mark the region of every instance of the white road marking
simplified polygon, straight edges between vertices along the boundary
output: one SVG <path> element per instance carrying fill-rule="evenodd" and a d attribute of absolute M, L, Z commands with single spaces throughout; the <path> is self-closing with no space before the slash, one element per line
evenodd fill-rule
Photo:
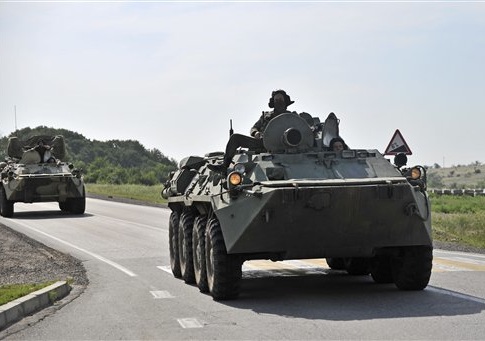
<path fill-rule="evenodd" d="M 455 297 L 482 304 L 485 304 L 485 299 L 465 294 L 459 293 L 457 292 L 431 286 L 428 285 L 426 289 L 424 290 L 427 290 Z"/>
<path fill-rule="evenodd" d="M 171 267 L 169 266 L 157 266 L 157 268 L 161 270 L 170 274 L 170 275 L 174 275 L 173 274 L 171 270 Z"/>
<path fill-rule="evenodd" d="M 69 242 L 63 240 L 59 238 L 37 229 L 19 221 L 15 221 L 15 223 L 48 237 L 70 247 L 87 254 L 94 258 L 107 264 L 123 272 L 131 277 L 136 277 L 137 275 L 128 269 L 123 266 L 108 259 L 104 257 L 82 248 L 75 245 Z"/>
<path fill-rule="evenodd" d="M 150 291 L 154 299 L 175 298 L 173 297 L 175 296 L 171 295 L 168 291 Z"/>
<path fill-rule="evenodd" d="M 201 328 L 204 326 L 195 318 L 180 318 L 182 319 L 177 319 L 178 323 L 180 324 L 182 328 Z"/>

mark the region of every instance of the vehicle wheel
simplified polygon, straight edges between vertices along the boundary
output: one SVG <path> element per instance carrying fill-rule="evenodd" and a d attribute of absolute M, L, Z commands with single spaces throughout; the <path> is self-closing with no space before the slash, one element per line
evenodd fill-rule
<path fill-rule="evenodd" d="M 170 262 L 171 268 L 173 275 L 177 278 L 181 278 L 180 261 L 179 256 L 178 237 L 179 219 L 179 215 L 177 211 L 172 211 L 169 221 L 169 246 Z"/>
<path fill-rule="evenodd" d="M 205 257 L 205 233 L 207 220 L 206 216 L 197 216 L 194 221 L 192 236 L 192 246 L 193 262 L 195 281 L 200 291 L 205 293 L 209 291 L 207 281 L 207 277 Z"/>
<path fill-rule="evenodd" d="M 216 217 L 209 221 L 207 227 L 205 243 L 206 265 L 208 288 L 214 300 L 224 300 L 236 298 L 239 294 L 240 282 L 242 275 L 242 263 L 240 257 L 236 255 L 228 255 L 226 249 L 220 224 Z"/>
<path fill-rule="evenodd" d="M 370 259 L 368 258 L 359 258 L 355 257 L 353 258 L 346 258 L 344 259 L 345 267 L 346 270 L 349 275 L 357 276 L 364 275 L 368 275 L 370 272 Z"/>
<path fill-rule="evenodd" d="M 66 201 L 66 206 L 70 213 L 75 214 L 84 214 L 85 212 L 86 202 L 85 189 L 83 185 L 82 192 L 82 197 L 74 198 L 68 198 Z"/>
<path fill-rule="evenodd" d="M 179 253 L 180 268 L 181 276 L 184 281 L 189 284 L 195 282 L 193 261 L 192 250 L 192 233 L 194 222 L 194 212 L 190 209 L 186 209 L 182 214 L 180 218 L 179 227 L 178 231 L 179 235 L 178 241 Z"/>
<path fill-rule="evenodd" d="M 327 265 L 332 269 L 335 270 L 345 270 L 345 266 L 344 259 L 342 258 L 326 258 Z"/>
<path fill-rule="evenodd" d="M 1 216 L 9 218 L 13 216 L 14 210 L 14 201 L 7 200 L 5 190 L 1 184 L 0 182 L 0 214 Z"/>
<path fill-rule="evenodd" d="M 391 260 L 390 256 L 376 256 L 371 263 L 371 275 L 374 281 L 381 284 L 389 283 L 393 283 L 393 280 L 391 264 Z"/>
<path fill-rule="evenodd" d="M 400 290 L 423 290 L 428 285 L 431 274 L 432 267 L 433 251 L 432 247 L 426 246 L 414 246 L 410 247 L 403 247 L 399 255 L 394 257 L 391 264 L 394 283 Z"/>
<path fill-rule="evenodd" d="M 59 207 L 61 211 L 65 212 L 70 211 L 68 201 L 63 201 L 65 202 L 59 202 Z"/>

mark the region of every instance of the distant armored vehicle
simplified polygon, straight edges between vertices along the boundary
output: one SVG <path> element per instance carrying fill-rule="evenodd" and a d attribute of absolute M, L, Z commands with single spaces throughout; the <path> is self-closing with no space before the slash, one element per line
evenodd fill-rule
<path fill-rule="evenodd" d="M 172 211 L 169 223 L 169 245 L 172 274 L 188 283 L 195 282 L 202 292 L 209 292 L 216 301 L 238 297 L 243 261 L 257 259 L 281 260 L 313 258 L 325 258 L 330 268 L 344 270 L 353 275 L 370 275 L 376 283 L 394 283 L 401 290 L 423 290 L 429 282 L 432 266 L 432 245 L 430 207 L 426 190 L 426 173 L 423 167 L 404 168 L 408 158 L 403 154 L 396 156 L 393 165 L 375 149 L 351 149 L 335 152 L 328 149 L 330 138 L 338 136 L 339 121 L 332 112 L 323 123 L 307 114 L 280 114 L 270 121 L 263 135 L 263 148 L 240 148 L 233 157 L 228 169 L 217 170 L 224 157 L 223 153 L 211 153 L 203 157 L 191 156 L 182 160 L 177 171 L 172 174 L 162 193 Z"/>
<path fill-rule="evenodd" d="M 37 202 L 59 202 L 59 207 L 62 211 L 66 211 L 76 214 L 83 214 L 85 210 L 85 189 L 81 171 L 74 168 L 72 164 L 61 161 L 65 156 L 65 144 L 62 136 L 34 136 L 24 142 L 15 137 L 10 137 L 8 144 L 8 158 L 0 164 L 0 176 L 1 180 L 0 193 L 0 214 L 5 217 L 12 217 L 14 213 L 14 202 L 30 203 Z"/>

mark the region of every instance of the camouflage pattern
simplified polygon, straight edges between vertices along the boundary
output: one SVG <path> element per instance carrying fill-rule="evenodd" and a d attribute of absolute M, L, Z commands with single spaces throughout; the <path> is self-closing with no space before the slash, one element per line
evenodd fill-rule
<path fill-rule="evenodd" d="M 432 260 L 431 213 L 426 188 L 426 176 L 424 167 L 403 168 L 392 164 L 376 149 L 352 149 L 339 152 L 330 151 L 326 141 L 338 135 L 339 120 L 332 112 L 322 124 L 318 118 L 311 120 L 305 115 L 282 114 L 272 119 L 267 126 L 263 138 L 266 152 L 241 149 L 233 158 L 229 169 L 221 173 L 212 171 L 208 166 L 223 161 L 222 153 L 214 153 L 201 157 L 192 156 L 182 160 L 177 171 L 173 173 L 162 194 L 167 199 L 172 212 L 170 220 L 170 255 L 173 274 L 189 282 L 196 282 L 201 291 L 208 291 L 216 299 L 229 299 L 238 296 L 242 262 L 252 259 L 285 260 L 289 259 L 326 258 L 330 268 L 346 270 L 351 275 L 370 275 L 378 283 L 395 283 L 398 288 L 405 290 L 421 290 L 427 286 L 431 274 Z M 231 179 L 243 179 L 231 185 Z M 411 173 L 420 175 L 411 178 Z"/>
<path fill-rule="evenodd" d="M 65 157 L 65 148 L 64 141 L 62 136 L 49 137 L 45 136 L 35 136 L 26 141 L 21 141 L 15 137 L 10 138 L 8 148 L 9 158 L 0 164 L 0 175 L 1 179 L 0 194 L 0 214 L 5 217 L 12 217 L 14 212 L 14 202 L 30 203 L 39 202 L 59 202 L 60 209 L 75 214 L 83 214 L 85 210 L 85 187 L 81 171 L 74 168 L 72 164 L 61 161 L 58 157 Z M 49 148 L 50 162 L 42 162 L 41 157 L 35 149 L 35 145 L 41 139 L 45 144 L 50 143 Z"/>

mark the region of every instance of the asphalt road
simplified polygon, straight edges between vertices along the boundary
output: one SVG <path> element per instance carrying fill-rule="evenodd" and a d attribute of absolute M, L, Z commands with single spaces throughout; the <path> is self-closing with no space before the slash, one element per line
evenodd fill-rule
<path fill-rule="evenodd" d="M 173 277 L 169 270 L 168 239 L 169 209 L 132 205 L 88 198 L 86 214 L 82 216 L 61 215 L 56 203 L 16 204 L 14 219 L 0 218 L 0 222 L 51 247 L 71 254 L 84 262 L 90 283 L 82 295 L 54 313 L 15 334 L 8 336 L 7 340 L 81 340 L 140 339 L 221 339 L 225 340 L 270 339 L 369 339 L 376 340 L 387 339 L 484 340 L 485 333 L 485 255 L 435 250 L 433 272 L 430 284 L 423 292 L 400 292 L 393 284 L 377 285 L 369 276 L 359 277 L 349 276 L 342 272 L 329 270 L 324 260 L 289 261 L 285 262 L 254 261 L 245 263 L 240 299 L 232 301 L 216 302 L 209 296 Z"/>

